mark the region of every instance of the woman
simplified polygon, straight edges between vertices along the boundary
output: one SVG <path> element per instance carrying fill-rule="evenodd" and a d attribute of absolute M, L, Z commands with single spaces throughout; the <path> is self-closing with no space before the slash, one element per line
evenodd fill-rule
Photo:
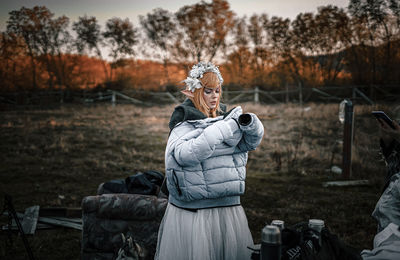
<path fill-rule="evenodd" d="M 185 81 L 187 90 L 182 91 L 188 98 L 174 110 L 169 125 L 171 130 L 166 149 L 165 158 L 167 185 L 169 193 L 169 202 L 159 230 L 157 250 L 155 259 L 178 260 L 199 259 L 203 260 L 216 259 L 250 259 L 251 252 L 246 247 L 254 245 L 244 211 L 240 204 L 240 197 L 244 192 L 247 152 L 256 148 L 262 140 L 264 129 L 262 124 L 255 114 L 242 114 L 242 107 L 237 107 L 225 114 L 225 105 L 220 104 L 223 79 L 217 67 L 210 63 L 204 63 L 200 62 L 193 67 Z"/>

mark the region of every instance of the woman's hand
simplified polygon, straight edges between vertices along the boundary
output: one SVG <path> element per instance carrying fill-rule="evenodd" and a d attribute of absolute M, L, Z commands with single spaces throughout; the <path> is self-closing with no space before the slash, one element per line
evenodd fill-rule
<path fill-rule="evenodd" d="M 379 131 L 380 137 L 383 141 L 385 145 L 390 145 L 390 143 L 394 140 L 400 142 L 400 125 L 394 120 L 392 121 L 395 127 L 395 129 L 391 128 L 385 121 L 381 119 L 377 119 L 380 125 Z"/>

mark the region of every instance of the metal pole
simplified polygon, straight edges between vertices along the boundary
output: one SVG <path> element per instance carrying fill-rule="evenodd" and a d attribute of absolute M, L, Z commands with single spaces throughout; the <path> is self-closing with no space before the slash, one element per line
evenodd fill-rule
<path fill-rule="evenodd" d="M 343 142 L 343 159 L 342 163 L 343 173 L 344 178 L 349 179 L 351 176 L 352 153 L 353 133 L 353 124 L 354 126 L 353 118 L 354 120 L 353 106 L 352 102 L 350 100 L 346 100 L 345 105 L 344 129 Z"/>

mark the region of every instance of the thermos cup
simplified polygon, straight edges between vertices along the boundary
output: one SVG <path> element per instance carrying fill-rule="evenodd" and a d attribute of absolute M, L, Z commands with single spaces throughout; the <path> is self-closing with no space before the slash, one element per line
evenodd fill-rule
<path fill-rule="evenodd" d="M 273 220 L 271 223 L 271 225 L 276 226 L 280 229 L 281 232 L 284 228 L 284 221 L 282 220 Z"/>
<path fill-rule="evenodd" d="M 271 225 L 267 225 L 263 228 L 262 232 L 261 241 L 261 255 L 260 259 L 263 260 L 280 260 L 281 258 L 281 234 L 280 229 L 276 226 Z"/>

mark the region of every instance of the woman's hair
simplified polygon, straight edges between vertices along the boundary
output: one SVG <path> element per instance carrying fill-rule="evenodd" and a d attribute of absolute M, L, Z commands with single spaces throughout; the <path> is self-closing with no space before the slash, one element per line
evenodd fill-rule
<path fill-rule="evenodd" d="M 215 117 L 217 116 L 217 112 L 220 112 L 220 108 L 219 105 L 222 94 L 222 87 L 219 80 L 217 75 L 213 72 L 207 72 L 205 73 L 204 73 L 203 77 L 198 80 L 200 80 L 203 87 L 195 90 L 193 99 L 192 100 L 196 108 L 208 117 Z M 216 106 L 214 109 L 210 109 L 207 105 L 204 99 L 203 95 L 204 89 L 205 87 L 213 89 L 216 88 L 220 87 L 219 96 Z"/>

